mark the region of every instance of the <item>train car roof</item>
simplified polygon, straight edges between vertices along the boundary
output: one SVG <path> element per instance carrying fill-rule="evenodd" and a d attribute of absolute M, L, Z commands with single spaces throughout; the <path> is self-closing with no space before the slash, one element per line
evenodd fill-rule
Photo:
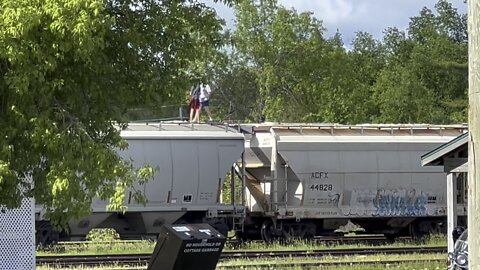
<path fill-rule="evenodd" d="M 462 134 L 467 131 L 467 125 L 439 125 L 417 124 L 370 124 L 350 125 L 328 124 L 300 124 L 296 123 L 284 124 L 265 123 L 261 124 L 253 124 L 241 125 L 241 129 L 247 133 L 258 133 L 274 131 L 277 136 L 457 136 Z"/>
<path fill-rule="evenodd" d="M 417 124 L 372 124 L 350 125 L 328 124 L 298 124 L 294 123 L 286 124 L 262 123 L 264 124 L 254 124 L 241 126 L 242 131 L 248 134 L 274 134 L 280 143 L 294 143 L 317 142 L 339 143 L 344 142 L 398 142 L 427 143 L 431 142 L 436 143 L 443 143 L 466 132 L 467 130 L 467 125 L 439 125 Z"/>
<path fill-rule="evenodd" d="M 121 136 L 125 139 L 192 139 L 199 140 L 197 139 L 220 140 L 244 140 L 244 135 L 237 130 L 227 125 L 221 124 L 210 124 L 204 123 L 196 124 L 192 124 L 184 122 L 160 122 L 151 123 L 145 122 L 143 123 L 129 123 L 126 128 L 121 130 Z"/>

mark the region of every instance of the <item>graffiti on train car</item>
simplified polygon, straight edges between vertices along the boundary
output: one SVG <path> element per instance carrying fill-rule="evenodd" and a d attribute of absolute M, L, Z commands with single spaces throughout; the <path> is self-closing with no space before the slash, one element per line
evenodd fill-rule
<path fill-rule="evenodd" d="M 357 215 L 386 216 L 428 216 L 427 204 L 435 203 L 436 199 L 436 196 L 429 195 L 420 190 L 412 189 L 381 189 L 383 188 L 375 190 L 353 190 L 350 202 L 351 209 L 350 207 L 349 215 Z"/>

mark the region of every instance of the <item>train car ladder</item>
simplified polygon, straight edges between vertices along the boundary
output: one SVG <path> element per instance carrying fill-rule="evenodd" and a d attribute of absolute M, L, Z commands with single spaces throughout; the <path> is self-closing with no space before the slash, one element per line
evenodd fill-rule
<path fill-rule="evenodd" d="M 279 212 L 280 208 L 282 208 L 286 211 L 288 204 L 288 196 L 287 198 L 288 190 L 288 179 L 284 178 L 276 178 L 276 179 L 269 177 L 265 177 L 264 179 L 265 183 L 271 183 L 270 194 L 269 210 L 272 212 Z M 280 183 L 284 183 L 284 190 L 280 192 L 278 187 L 282 184 Z M 278 214 L 285 215 L 285 213 L 284 213 L 280 213 Z"/>

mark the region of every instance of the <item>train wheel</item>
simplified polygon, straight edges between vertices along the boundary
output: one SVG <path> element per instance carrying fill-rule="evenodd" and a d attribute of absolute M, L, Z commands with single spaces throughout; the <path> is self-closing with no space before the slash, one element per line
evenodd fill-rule
<path fill-rule="evenodd" d="M 400 236 L 400 234 L 396 233 L 385 233 L 384 235 L 387 241 L 390 242 L 395 242 Z"/>
<path fill-rule="evenodd" d="M 56 231 L 49 221 L 44 220 L 40 220 L 42 221 L 36 222 L 36 232 L 35 236 L 36 240 L 36 244 L 39 245 L 47 246 L 58 242 L 59 240 L 59 235 L 58 231 Z"/>
<path fill-rule="evenodd" d="M 278 238 L 277 234 L 275 233 L 275 229 L 272 220 L 267 220 L 262 224 L 261 231 L 261 236 L 263 241 L 271 243 L 272 242 Z"/>
<path fill-rule="evenodd" d="M 244 242 L 252 240 L 262 240 L 261 230 L 261 226 L 258 227 L 260 228 L 252 227 L 245 227 L 243 233 L 242 231 L 238 231 L 236 232 L 237 236 L 237 239 Z"/>
<path fill-rule="evenodd" d="M 437 234 L 442 232 L 442 229 L 437 222 L 427 221 L 420 221 L 422 222 L 417 222 L 410 225 L 410 235 L 415 239 L 420 240 L 424 240 L 428 235 L 433 234 Z"/>
<path fill-rule="evenodd" d="M 309 240 L 313 239 L 316 233 L 316 226 L 314 223 L 310 222 L 299 222 L 297 223 L 288 223 L 283 225 L 282 228 L 282 235 L 287 241 L 291 241 L 299 239 L 308 240 Z"/>
<path fill-rule="evenodd" d="M 309 222 L 304 224 L 302 234 L 302 238 L 305 240 L 311 240 L 315 237 L 316 233 L 316 225 L 313 223 Z"/>

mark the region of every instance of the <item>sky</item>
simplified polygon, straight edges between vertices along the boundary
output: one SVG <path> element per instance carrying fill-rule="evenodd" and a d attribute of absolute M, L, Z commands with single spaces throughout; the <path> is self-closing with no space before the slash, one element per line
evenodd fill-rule
<path fill-rule="evenodd" d="M 298 12 L 311 11 L 317 19 L 322 20 L 327 30 L 327 36 L 332 36 L 338 29 L 342 36 L 345 44 L 350 44 L 355 35 L 355 32 L 362 31 L 372 34 L 375 38 L 380 39 L 383 37 L 383 31 L 388 27 L 394 26 L 402 30 L 407 29 L 410 17 L 418 15 L 421 9 L 425 6 L 433 10 L 436 0 L 278 0 L 280 4 L 288 8 L 295 8 Z M 229 28 L 234 27 L 234 15 L 233 10 L 221 4 L 209 4 L 207 0 L 207 4 L 214 6 L 218 14 L 225 20 Z M 463 0 L 450 0 L 454 7 L 458 8 L 460 13 L 466 13 L 467 7 Z"/>

